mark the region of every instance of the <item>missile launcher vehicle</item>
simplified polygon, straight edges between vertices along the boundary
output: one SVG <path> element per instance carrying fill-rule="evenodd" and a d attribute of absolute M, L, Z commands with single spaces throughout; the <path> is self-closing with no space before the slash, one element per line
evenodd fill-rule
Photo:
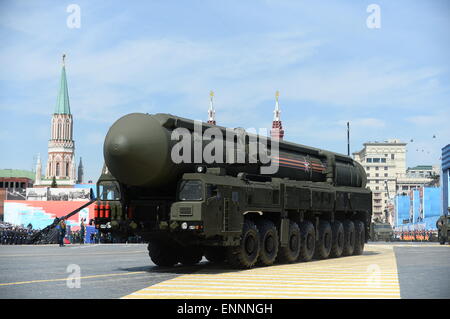
<path fill-rule="evenodd" d="M 211 262 L 226 262 L 234 268 L 250 268 L 256 265 L 271 265 L 276 262 L 294 262 L 362 254 L 370 233 L 372 194 L 366 186 L 366 174 L 360 164 L 345 155 L 249 133 L 242 129 L 230 129 L 166 114 L 131 113 L 117 120 L 110 128 L 106 136 L 103 149 L 105 165 L 98 181 L 98 201 L 95 206 L 95 224 L 100 231 L 111 232 L 117 236 L 139 235 L 147 241 L 150 258 L 158 266 L 170 266 L 180 263 L 187 265 L 198 263 L 204 256 Z"/>
<path fill-rule="evenodd" d="M 450 215 L 443 215 L 436 221 L 436 226 L 438 230 L 438 240 L 441 245 L 445 244 L 446 242 L 450 245 Z"/>
<path fill-rule="evenodd" d="M 390 223 L 386 222 L 380 222 L 376 221 L 371 223 L 370 235 L 370 239 L 374 241 L 392 241 L 394 238 L 394 232 L 392 227 Z"/>

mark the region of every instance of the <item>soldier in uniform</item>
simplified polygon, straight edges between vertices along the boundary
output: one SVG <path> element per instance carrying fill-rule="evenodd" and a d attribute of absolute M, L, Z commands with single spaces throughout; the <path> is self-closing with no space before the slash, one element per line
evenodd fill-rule
<path fill-rule="evenodd" d="M 85 238 L 85 226 L 84 219 L 82 219 L 81 222 L 79 235 L 80 237 L 80 243 L 83 244 L 84 244 Z"/>
<path fill-rule="evenodd" d="M 64 239 L 66 232 L 66 223 L 64 219 L 62 219 L 59 224 L 60 228 L 59 232 L 59 246 L 61 247 L 65 246 L 64 243 Z"/>

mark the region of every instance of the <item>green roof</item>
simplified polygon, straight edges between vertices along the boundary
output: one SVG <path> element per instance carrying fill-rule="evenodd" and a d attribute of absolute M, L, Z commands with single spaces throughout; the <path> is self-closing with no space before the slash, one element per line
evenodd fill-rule
<path fill-rule="evenodd" d="M 55 110 L 55 114 L 70 114 L 70 106 L 69 99 L 67 82 L 66 77 L 65 66 L 63 66 L 62 69 L 61 76 L 59 94 L 58 92 L 57 102 Z"/>
<path fill-rule="evenodd" d="M 409 170 L 431 170 L 434 168 L 430 165 L 420 165 L 410 168 L 407 169 Z"/>
<path fill-rule="evenodd" d="M 0 169 L 0 178 L 28 178 L 34 180 L 35 180 L 35 173 L 31 171 L 24 170 L 10 169 Z"/>

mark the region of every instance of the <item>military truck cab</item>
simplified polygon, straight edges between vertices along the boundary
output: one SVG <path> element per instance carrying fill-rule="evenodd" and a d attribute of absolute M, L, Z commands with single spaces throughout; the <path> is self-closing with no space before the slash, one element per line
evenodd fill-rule
<path fill-rule="evenodd" d="M 178 184 L 177 195 L 177 201 L 172 204 L 170 214 L 171 228 L 173 232 L 193 233 L 197 236 L 210 241 L 202 242 L 211 245 L 217 244 L 226 245 L 227 241 L 232 240 L 235 236 L 237 242 L 242 229 L 243 215 L 239 213 L 244 204 L 245 192 L 245 184 L 234 177 L 228 176 L 224 176 L 208 173 L 186 173 Z"/>
<path fill-rule="evenodd" d="M 113 231 L 117 231 L 120 227 L 120 224 L 123 220 L 123 215 L 122 194 L 120 185 L 114 177 L 110 174 L 105 165 L 104 166 L 101 175 L 97 183 L 97 191 L 98 197 L 94 207 L 94 215 L 95 227 L 100 231 L 106 233 Z"/>
<path fill-rule="evenodd" d="M 447 241 L 450 245 L 450 215 L 443 215 L 436 221 L 436 226 L 438 230 L 438 240 L 441 245 L 445 244 Z"/>
<path fill-rule="evenodd" d="M 374 222 L 371 223 L 370 236 L 371 240 L 376 241 L 392 241 L 394 238 L 394 232 L 392 227 L 390 223 Z"/>

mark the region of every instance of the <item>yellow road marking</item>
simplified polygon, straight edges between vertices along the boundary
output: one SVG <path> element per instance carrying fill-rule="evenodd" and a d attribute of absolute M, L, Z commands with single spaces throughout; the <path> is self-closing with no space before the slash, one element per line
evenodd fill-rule
<path fill-rule="evenodd" d="M 263 299 L 261 298 L 269 299 L 384 299 L 389 298 L 384 295 L 379 295 L 363 296 L 356 294 L 341 294 L 332 296 L 328 295 L 316 295 L 312 294 L 306 295 L 291 295 L 287 294 L 267 295 L 260 294 L 248 295 L 241 295 L 243 294 L 235 295 L 230 294 L 228 295 L 206 294 L 187 294 L 183 295 L 178 293 L 176 294 L 164 294 L 160 293 L 155 295 L 134 295 L 131 297 L 122 297 L 125 299 L 192 299 Z M 399 298 L 396 296 L 394 297 L 388 297 L 391 298 Z"/>
<path fill-rule="evenodd" d="M 4 286 L 17 285 L 26 284 L 37 283 L 50 282 L 65 281 L 68 279 L 66 278 L 59 278 L 57 279 L 38 280 L 24 281 L 20 282 L 4 283 L 0 283 L 0 286 Z M 93 275 L 89 276 L 80 277 L 80 279 L 88 279 L 106 277 L 123 276 L 139 274 L 143 274 L 148 273 L 144 271 L 140 271 L 138 272 L 123 273 L 113 274 Z"/>
<path fill-rule="evenodd" d="M 220 298 L 327 298 L 400 298 L 400 292 L 396 260 L 392 246 L 382 245 L 367 245 L 363 256 L 354 256 L 301 263 L 263 267 L 240 271 L 223 270 L 210 268 L 200 270 L 193 274 L 183 275 L 137 291 L 122 298 L 163 298 L 184 299 L 207 298 L 213 299 Z"/>

